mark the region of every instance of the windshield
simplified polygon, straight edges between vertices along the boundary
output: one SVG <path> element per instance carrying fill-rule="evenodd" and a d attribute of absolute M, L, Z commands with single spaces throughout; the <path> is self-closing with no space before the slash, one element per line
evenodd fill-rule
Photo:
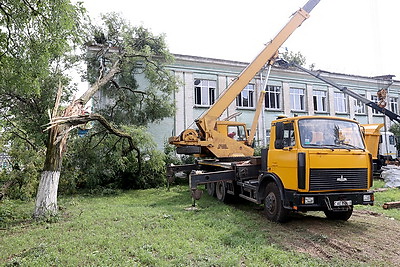
<path fill-rule="evenodd" d="M 333 148 L 356 149 L 365 149 L 365 148 L 358 124 L 354 122 L 334 119 L 319 119 L 303 119 L 298 122 L 299 125 L 300 137 L 302 147 L 323 148 Z"/>

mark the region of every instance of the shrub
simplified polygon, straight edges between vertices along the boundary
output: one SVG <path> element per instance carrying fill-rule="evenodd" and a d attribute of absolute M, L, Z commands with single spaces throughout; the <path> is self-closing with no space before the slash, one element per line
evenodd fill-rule
<path fill-rule="evenodd" d="M 132 136 L 136 145 L 140 150 L 140 164 L 138 159 L 138 155 L 136 151 L 132 151 L 127 154 L 123 152 L 127 147 L 127 141 L 116 136 L 103 132 L 98 134 L 94 133 L 90 135 L 80 138 L 77 137 L 70 140 L 70 145 L 64 163 L 64 169 L 60 183 L 60 187 L 64 193 L 73 192 L 78 189 L 91 189 L 102 188 L 117 189 L 146 188 L 162 186 L 166 184 L 165 169 L 165 162 L 166 158 L 163 152 L 157 150 L 150 134 L 146 132 L 144 128 L 136 127 L 129 127 L 125 126 L 123 130 Z"/>
<path fill-rule="evenodd" d="M 5 151 L 10 157 L 10 168 L 4 169 L 0 172 L 0 189 L 8 198 L 26 200 L 35 196 L 44 160 L 44 151 L 37 151 L 23 145 L 21 145 L 15 141 L 9 150 Z"/>

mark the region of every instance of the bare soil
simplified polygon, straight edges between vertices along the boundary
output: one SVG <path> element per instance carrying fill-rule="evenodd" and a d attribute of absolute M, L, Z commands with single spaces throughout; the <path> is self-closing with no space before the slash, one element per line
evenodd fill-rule
<path fill-rule="evenodd" d="M 325 259 L 328 264 L 331 260 L 340 259 L 353 263 L 370 266 L 400 266 L 400 222 L 379 213 L 361 210 L 354 210 L 351 218 L 347 222 L 339 221 L 331 221 L 326 219 L 323 213 L 313 212 L 302 214 L 296 214 L 292 220 L 285 224 L 276 225 L 276 231 L 280 232 L 280 235 L 271 233 L 271 240 L 288 249 L 308 254 L 313 257 Z"/>

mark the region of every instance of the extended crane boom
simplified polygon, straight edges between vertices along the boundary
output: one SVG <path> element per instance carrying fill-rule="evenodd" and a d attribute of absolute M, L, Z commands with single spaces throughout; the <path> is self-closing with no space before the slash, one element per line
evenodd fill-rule
<path fill-rule="evenodd" d="M 297 28 L 309 17 L 309 12 L 318 4 L 319 0 L 309 0 L 302 9 L 300 9 L 294 14 L 290 20 L 276 36 L 260 53 L 242 72 L 222 93 L 215 103 L 210 108 L 207 112 L 204 113 L 202 117 L 197 120 L 197 124 L 200 129 L 204 129 L 206 131 L 215 127 L 215 122 L 229 105 L 258 72 L 269 61 L 274 60 L 278 50 L 281 46 L 295 30 Z"/>
<path fill-rule="evenodd" d="M 390 119 L 399 123 L 400 123 L 400 116 L 385 108 L 380 106 L 376 103 L 351 90 L 346 87 L 343 87 L 319 75 L 319 73 L 316 73 L 303 67 L 299 65 L 294 63 L 290 63 L 282 59 L 279 59 L 277 63 L 281 65 L 288 66 L 292 66 L 297 68 L 326 83 L 338 89 L 342 92 L 360 101 L 366 105 L 379 112 L 385 115 Z"/>
<path fill-rule="evenodd" d="M 227 157 L 245 157 L 252 156 L 254 151 L 249 145 L 247 138 L 247 133 L 236 140 L 232 139 L 227 136 L 227 129 L 234 124 L 217 120 L 222 114 L 235 99 L 237 96 L 267 63 L 272 64 L 277 55 L 278 50 L 281 46 L 288 38 L 309 16 L 309 12 L 318 4 L 320 0 L 309 0 L 304 6 L 294 13 L 289 21 L 275 37 L 266 46 L 261 52 L 240 74 L 221 94 L 214 104 L 199 118 L 195 121 L 199 131 L 188 129 L 182 132 L 179 136 L 171 137 L 168 141 L 178 147 L 176 152 L 186 154 L 200 154 L 206 156 L 214 156 L 218 158 Z M 236 124 L 237 132 L 246 132 L 244 123 Z"/>

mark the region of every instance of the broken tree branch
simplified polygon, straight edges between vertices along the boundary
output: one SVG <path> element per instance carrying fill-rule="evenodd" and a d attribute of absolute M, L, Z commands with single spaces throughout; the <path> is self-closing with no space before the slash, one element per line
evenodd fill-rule
<path fill-rule="evenodd" d="M 119 66 L 120 62 L 120 60 L 116 60 L 113 65 L 110 71 L 103 77 L 99 80 L 94 83 L 77 101 L 81 102 L 84 105 L 88 102 L 97 91 L 108 82 L 113 79 L 113 78 L 120 70 Z"/>
<path fill-rule="evenodd" d="M 115 128 L 102 116 L 98 114 L 87 114 L 85 115 L 74 115 L 67 117 L 58 117 L 54 118 L 51 122 L 47 124 L 47 128 L 43 131 L 51 130 L 56 127 L 63 125 L 69 126 L 65 132 L 60 132 L 58 138 L 57 136 L 57 141 L 64 140 L 71 128 L 78 127 L 87 123 L 91 121 L 97 121 L 102 124 L 105 129 L 112 134 L 125 139 L 128 141 L 129 148 L 122 152 L 126 155 L 132 151 L 136 151 L 137 155 L 138 165 L 138 169 L 137 174 L 141 173 L 141 154 L 139 148 L 135 144 L 133 138 L 128 134 Z"/>

